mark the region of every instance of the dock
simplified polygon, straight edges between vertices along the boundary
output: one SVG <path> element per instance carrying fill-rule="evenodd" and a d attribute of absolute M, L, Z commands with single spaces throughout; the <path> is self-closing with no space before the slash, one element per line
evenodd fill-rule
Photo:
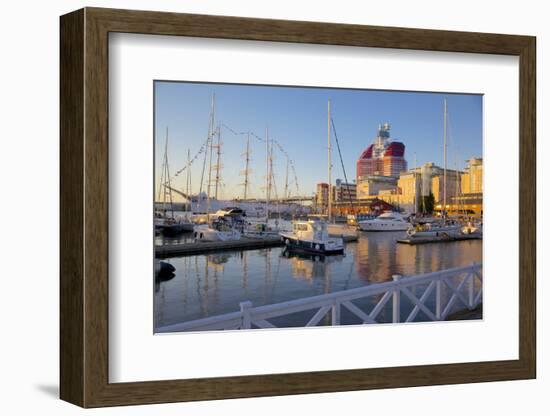
<path fill-rule="evenodd" d="M 433 239 L 432 237 L 418 238 L 413 238 L 403 239 L 397 240 L 397 243 L 412 245 L 425 244 L 434 243 L 449 242 L 453 242 L 467 240 L 473 240 L 482 239 L 482 234 L 464 234 L 464 235 Z"/>
<path fill-rule="evenodd" d="M 250 250 L 283 246 L 284 244 L 279 236 L 252 237 L 244 236 L 237 240 L 209 242 L 203 242 L 175 244 L 170 244 L 155 246 L 155 251 L 156 257 L 163 258 L 186 255 L 195 255 L 221 251 L 242 250 Z M 331 237 L 341 237 L 346 243 L 358 241 L 358 235 L 331 235 Z"/>

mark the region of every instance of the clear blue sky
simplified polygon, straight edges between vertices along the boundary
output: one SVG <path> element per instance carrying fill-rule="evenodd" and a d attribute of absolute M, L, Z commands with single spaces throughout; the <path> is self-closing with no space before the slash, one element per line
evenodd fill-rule
<path fill-rule="evenodd" d="M 404 143 L 406 147 L 405 156 L 411 169 L 415 152 L 418 165 L 430 161 L 442 166 L 443 154 L 443 99 L 447 97 L 449 127 L 448 168 L 464 168 L 466 158 L 482 156 L 482 95 L 475 95 L 290 87 L 173 82 L 155 81 L 155 171 L 157 184 L 162 163 L 166 126 L 169 130 L 169 163 L 172 174 L 186 165 L 188 147 L 193 158 L 207 138 L 212 93 L 216 94 L 216 120 L 238 131 L 250 131 L 264 138 L 268 126 L 270 138 L 275 139 L 285 148 L 295 165 L 301 193 L 311 195 L 315 190 L 316 183 L 327 181 L 327 99 L 331 100 L 332 117 L 335 123 L 348 179 L 356 179 L 356 161 L 360 154 L 374 139 L 379 123 L 387 122 L 391 123 L 391 137 Z M 244 169 L 243 153 L 246 145 L 246 136 L 236 136 L 222 126 L 222 163 L 223 199 L 242 195 L 240 170 Z M 262 197 L 265 180 L 265 145 L 256 139 L 251 140 L 251 185 L 249 194 L 253 197 Z M 276 150 L 274 166 L 278 190 L 283 191 L 287 158 Z M 203 158 L 201 157 L 192 165 L 193 193 L 198 191 Z M 344 177 L 333 136 L 333 180 Z M 176 187 L 183 188 L 185 177 L 180 175 L 175 182 Z"/>

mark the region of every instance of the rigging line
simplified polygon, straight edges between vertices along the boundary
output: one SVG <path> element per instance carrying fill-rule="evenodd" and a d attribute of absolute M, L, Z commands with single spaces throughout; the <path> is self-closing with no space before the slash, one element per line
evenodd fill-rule
<path fill-rule="evenodd" d="M 295 168 L 294 161 L 290 157 L 287 151 L 283 147 L 277 140 L 270 139 L 271 144 L 275 144 L 282 153 L 286 156 L 288 160 L 293 173 L 294 178 L 294 182 L 296 186 L 296 194 L 300 196 L 300 191 L 298 179 Z M 224 123 L 220 125 L 235 135 L 245 135 L 249 134 L 253 137 L 260 141 L 265 143 L 266 139 L 257 135 L 257 134 L 251 131 L 243 132 L 238 132 L 234 129 Z"/>
<path fill-rule="evenodd" d="M 191 160 L 190 158 L 190 163 L 187 164 L 176 172 L 173 177 L 177 176 L 187 169 L 189 169 L 189 166 L 191 166 L 205 150 L 207 146 L 208 142 L 208 137 L 206 140 L 201 146 L 199 150 Z"/>
<path fill-rule="evenodd" d="M 354 211 L 353 200 L 352 200 L 348 181 L 346 171 L 345 169 L 341 151 L 338 138 L 336 131 L 335 124 L 332 118 L 331 117 L 331 122 L 333 129 L 339 155 L 339 156 L 341 163 L 346 184 L 347 191 L 351 206 L 352 212 L 353 213 Z M 330 188 L 329 191 L 330 193 Z"/>

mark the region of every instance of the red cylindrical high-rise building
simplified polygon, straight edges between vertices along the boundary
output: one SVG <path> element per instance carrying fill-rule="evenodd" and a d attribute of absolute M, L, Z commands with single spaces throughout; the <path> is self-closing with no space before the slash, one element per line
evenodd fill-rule
<path fill-rule="evenodd" d="M 381 176 L 399 177 L 400 173 L 407 170 L 407 163 L 404 157 L 405 149 L 405 145 L 398 141 L 392 141 L 390 138 L 390 127 L 389 123 L 385 123 L 379 126 L 378 134 L 373 143 L 362 152 L 357 162 L 357 172 L 356 177 L 358 183 L 365 177 L 374 175 Z"/>

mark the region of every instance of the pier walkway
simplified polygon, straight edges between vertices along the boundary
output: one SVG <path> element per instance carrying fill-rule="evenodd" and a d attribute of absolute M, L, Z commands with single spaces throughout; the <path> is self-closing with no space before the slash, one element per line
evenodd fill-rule
<path fill-rule="evenodd" d="M 458 310 L 475 310 L 482 302 L 482 264 L 474 264 L 464 267 L 459 267 L 420 275 L 410 276 L 393 275 L 393 281 L 373 284 L 362 287 L 268 305 L 254 307 L 250 301 L 240 302 L 240 310 L 231 313 L 159 327 L 156 332 L 170 332 L 264 328 L 277 328 L 271 319 L 304 311 L 315 312 L 301 327 L 318 326 L 326 316 L 330 314 L 330 325 L 340 325 L 343 307 L 350 312 L 364 324 L 380 323 L 379 318 L 386 304 L 391 301 L 391 323 L 412 322 L 421 311 L 430 321 L 442 321 Z M 359 307 L 355 302 L 367 298 L 373 299 L 374 306 L 367 311 Z M 413 306 L 410 312 L 402 311 L 402 298 L 408 299 Z M 416 288 L 424 287 L 423 292 L 418 298 Z M 431 308 L 428 306 L 430 297 L 435 299 Z M 449 296 L 443 296 L 444 289 Z"/>
<path fill-rule="evenodd" d="M 217 252 L 227 250 L 250 250 L 274 247 L 283 246 L 284 244 L 279 236 L 272 236 L 252 237 L 244 236 L 237 240 L 209 242 L 199 242 L 176 244 L 168 244 L 155 246 L 155 253 L 157 257 L 165 258 L 173 256 L 190 255 L 204 254 L 211 252 Z M 353 242 L 358 240 L 357 235 L 343 235 L 338 237 L 343 238 L 344 242 Z"/>

